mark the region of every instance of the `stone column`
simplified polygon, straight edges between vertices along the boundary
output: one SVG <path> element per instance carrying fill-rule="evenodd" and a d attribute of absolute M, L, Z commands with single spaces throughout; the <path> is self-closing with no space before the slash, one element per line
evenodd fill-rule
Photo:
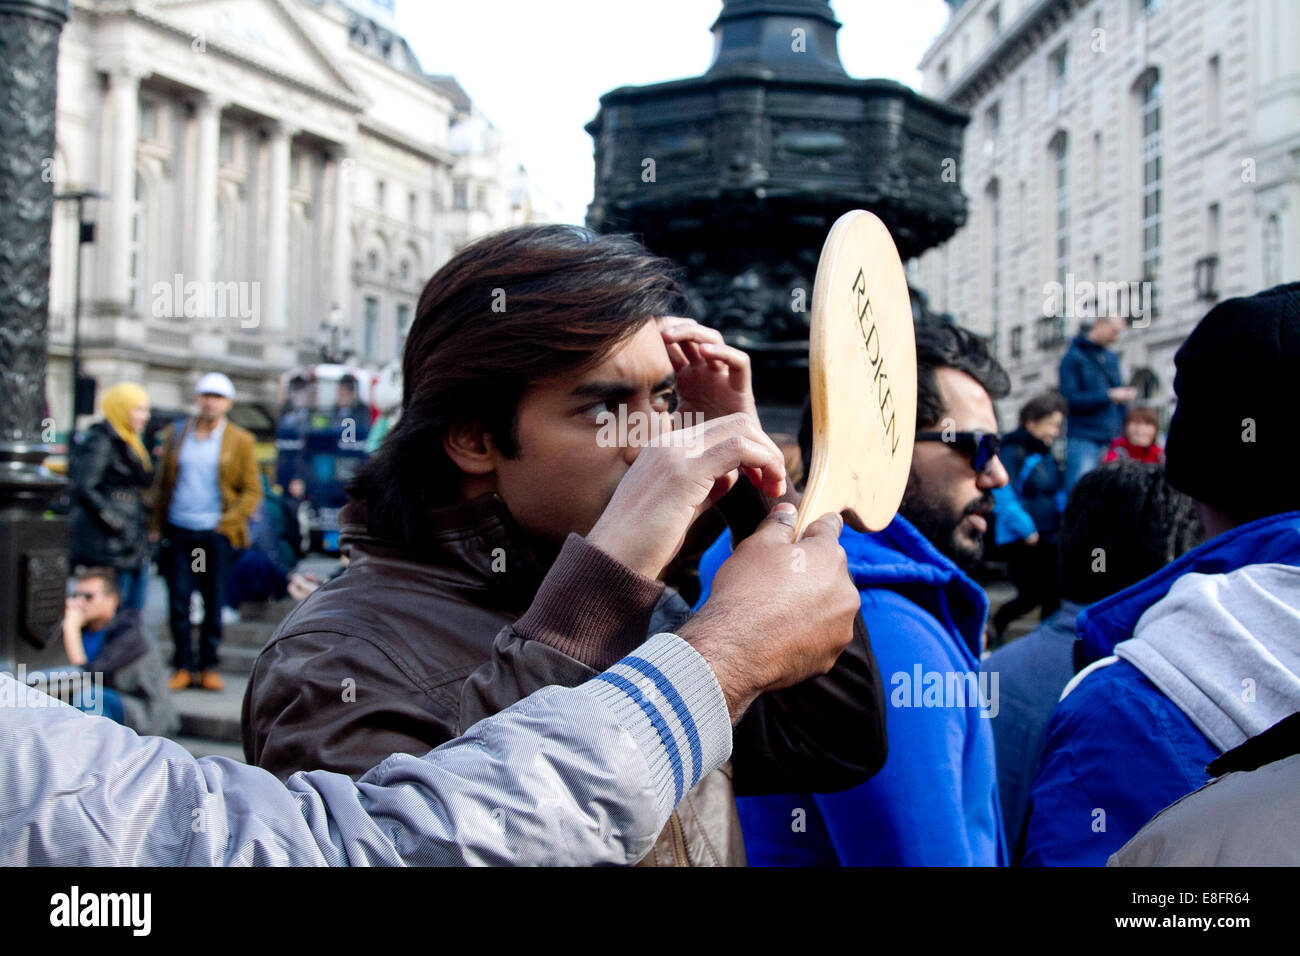
<path fill-rule="evenodd" d="M 103 297 L 128 312 L 129 306 L 131 277 L 130 270 L 136 174 L 136 155 L 138 136 L 138 91 L 141 72 L 121 67 L 110 72 L 109 108 L 112 118 L 112 172 L 108 190 L 108 227 L 103 246 L 107 263 L 107 271 Z"/>
<path fill-rule="evenodd" d="M 210 94 L 201 94 L 196 105 L 197 154 L 194 205 L 194 242 L 192 275 L 188 277 L 201 282 L 209 282 L 217 279 L 215 249 L 217 213 L 220 125 L 221 112 L 224 104 Z"/>
<path fill-rule="evenodd" d="M 350 323 L 352 246 L 351 239 L 351 190 L 353 175 L 353 161 L 346 146 L 336 148 L 334 159 L 334 192 L 332 292 L 330 310 L 338 309 L 344 323 Z"/>
<path fill-rule="evenodd" d="M 68 0 L 8 0 L 0 5 L 0 670 L 9 670 L 44 645 L 51 628 L 62 616 L 67 567 L 67 518 L 45 517 L 46 504 L 62 486 L 64 481 L 41 467 L 56 425 L 46 418 L 46 381 L 53 184 L 44 172 L 56 146 L 55 128 L 59 34 L 70 13 Z"/>
<path fill-rule="evenodd" d="M 267 288 L 263 289 L 263 321 L 268 322 L 271 330 L 282 332 L 287 329 L 287 302 L 288 280 L 290 142 L 294 131 L 278 122 L 270 130 L 269 148 L 268 229 Z"/>

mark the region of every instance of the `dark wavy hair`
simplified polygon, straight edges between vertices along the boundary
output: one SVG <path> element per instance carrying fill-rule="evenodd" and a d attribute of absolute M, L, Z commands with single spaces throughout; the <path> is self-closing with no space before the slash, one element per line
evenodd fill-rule
<path fill-rule="evenodd" d="M 458 501 L 462 472 L 445 453 L 442 441 L 452 423 L 476 421 L 506 456 L 517 456 L 516 413 L 525 390 L 537 380 L 565 373 L 579 373 L 596 364 L 656 316 L 685 313 L 687 303 L 672 262 L 653 255 L 632 236 L 597 234 L 580 226 L 532 225 L 512 228 L 484 237 L 462 250 L 430 279 L 421 295 L 404 351 L 402 415 L 379 449 L 347 488 L 352 499 L 362 505 L 370 532 L 383 538 L 408 539 L 416 534 L 426 510 Z"/>
<path fill-rule="evenodd" d="M 995 401 L 1010 393 L 1010 380 L 1006 372 L 993 356 L 987 340 L 959 326 L 938 319 L 926 319 L 916 323 L 915 332 L 917 359 L 917 405 L 916 426 L 918 430 L 930 429 L 939 425 L 946 412 L 935 374 L 937 368 L 950 367 L 971 375 Z"/>
<path fill-rule="evenodd" d="M 1059 536 L 1062 597 L 1088 605 L 1119 591 L 1152 574 L 1200 543 L 1205 534 L 1191 498 L 1169 486 L 1162 466 L 1123 459 L 1102 466 L 1082 476 L 1069 496 Z"/>
<path fill-rule="evenodd" d="M 1019 423 L 1021 427 L 1034 422 L 1039 422 L 1057 412 L 1064 414 L 1069 410 L 1066 401 L 1058 391 L 1048 391 L 1029 399 L 1019 410 Z"/>

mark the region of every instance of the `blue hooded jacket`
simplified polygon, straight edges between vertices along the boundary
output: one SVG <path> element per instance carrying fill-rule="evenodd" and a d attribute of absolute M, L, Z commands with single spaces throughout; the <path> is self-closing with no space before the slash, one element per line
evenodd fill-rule
<path fill-rule="evenodd" d="M 1004 865 L 1006 858 L 989 713 L 996 711 L 996 686 L 989 711 L 980 706 L 978 658 L 988 606 L 984 592 L 900 515 L 883 531 L 865 536 L 845 526 L 840 538 L 851 575 L 861 594 L 861 611 L 891 705 L 887 717 L 889 755 L 883 769 L 869 781 L 838 794 L 790 794 L 738 798 L 737 803 L 750 865 Z M 729 536 L 724 533 L 699 562 L 704 602 L 714 574 L 729 553 Z"/>
<path fill-rule="evenodd" d="M 1088 673 L 1055 708 L 1048 730 L 1047 743 L 1032 790 L 1024 860 L 1027 865 L 1102 865 L 1160 811 L 1208 782 L 1206 766 L 1222 752 L 1178 705 L 1128 660 L 1121 659 Z M 1077 620 L 1082 664 L 1105 662 L 1122 642 L 1129 641 L 1140 618 L 1168 595 L 1175 582 L 1187 574 L 1221 575 L 1253 565 L 1300 565 L 1300 511 L 1262 518 L 1215 537 L 1149 577 L 1083 610 Z M 1294 640 L 1296 635 L 1264 634 L 1264 640 Z M 1193 642 L 1205 636 L 1190 630 L 1178 639 Z M 1249 663 L 1242 661 L 1246 673 L 1255 673 Z"/>

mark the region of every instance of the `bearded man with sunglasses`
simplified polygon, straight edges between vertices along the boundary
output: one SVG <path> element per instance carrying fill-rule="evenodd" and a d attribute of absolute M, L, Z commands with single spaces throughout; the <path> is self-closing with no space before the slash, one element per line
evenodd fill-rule
<path fill-rule="evenodd" d="M 990 717 L 997 715 L 997 685 L 987 677 L 981 682 L 978 665 L 988 604 L 984 591 L 964 572 L 981 557 L 993 490 L 1009 481 L 998 455 L 997 422 L 992 400 L 1007 395 L 1010 382 L 983 340 L 954 325 L 923 323 L 916 326 L 918 373 L 917 432 L 909 480 L 898 516 L 881 532 L 864 535 L 846 527 L 840 535 L 884 684 L 888 754 L 884 768 L 869 781 L 839 793 L 803 793 L 740 797 L 737 801 L 750 865 L 1005 865 L 1007 857 L 998 797 Z M 701 560 L 700 579 L 706 586 L 728 549 L 725 535 Z"/>

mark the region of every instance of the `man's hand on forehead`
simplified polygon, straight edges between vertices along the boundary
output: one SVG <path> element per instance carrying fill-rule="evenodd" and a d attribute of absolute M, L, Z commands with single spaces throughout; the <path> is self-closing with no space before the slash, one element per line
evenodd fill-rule
<path fill-rule="evenodd" d="M 677 379 L 680 413 L 699 413 L 707 420 L 738 412 L 758 416 L 752 388 L 750 358 L 745 352 L 727 345 L 719 332 L 688 318 L 671 316 L 660 318 L 657 322 Z"/>

